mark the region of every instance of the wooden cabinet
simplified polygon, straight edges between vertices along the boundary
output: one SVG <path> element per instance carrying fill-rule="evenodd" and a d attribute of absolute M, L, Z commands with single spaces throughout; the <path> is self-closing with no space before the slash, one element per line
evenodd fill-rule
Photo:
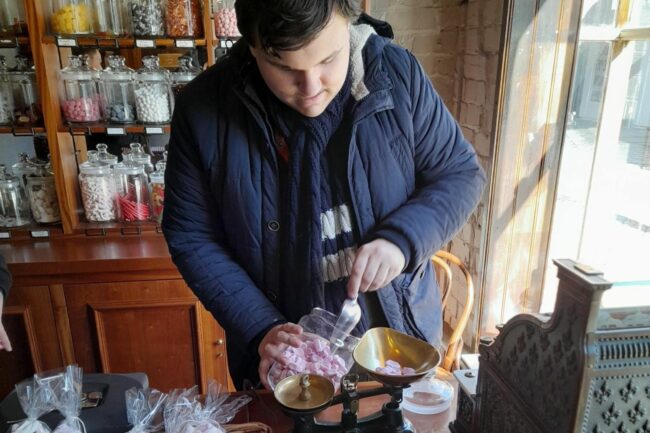
<path fill-rule="evenodd" d="M 145 372 L 152 386 L 164 391 L 197 384 L 206 391 L 209 378 L 234 390 L 228 376 L 225 335 L 211 314 L 206 311 L 181 278 L 170 259 L 162 236 L 130 242 L 118 239 L 111 241 L 87 240 L 80 242 L 72 239 L 46 242 L 39 244 L 0 245 L 0 252 L 7 260 L 15 282 L 7 300 L 3 320 L 13 344 L 14 352 L 0 352 L 0 399 L 8 392 L 14 384 L 36 372 L 76 363 L 87 372 Z"/>

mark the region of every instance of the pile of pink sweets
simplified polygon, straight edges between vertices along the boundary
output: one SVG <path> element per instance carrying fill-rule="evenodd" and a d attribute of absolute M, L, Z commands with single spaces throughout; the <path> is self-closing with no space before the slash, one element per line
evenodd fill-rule
<path fill-rule="evenodd" d="M 147 221 L 150 217 L 150 213 L 149 204 L 135 201 L 133 197 L 129 195 L 123 196 L 118 194 L 117 198 L 122 220 L 127 222 L 140 221 Z"/>
<path fill-rule="evenodd" d="M 416 373 L 414 369 L 409 367 L 402 367 L 398 362 L 391 360 L 387 360 L 384 367 L 377 367 L 374 371 L 382 375 L 399 376 L 413 375 Z"/>
<path fill-rule="evenodd" d="M 276 384 L 284 378 L 298 374 L 313 374 L 326 377 L 331 380 L 334 385 L 337 387 L 341 379 L 347 372 L 345 361 L 338 354 L 332 354 L 328 343 L 324 339 L 318 338 L 303 341 L 299 348 L 289 347 L 283 352 L 283 356 L 286 362 L 284 366 L 275 362 L 269 373 L 269 378 L 272 385 Z"/>

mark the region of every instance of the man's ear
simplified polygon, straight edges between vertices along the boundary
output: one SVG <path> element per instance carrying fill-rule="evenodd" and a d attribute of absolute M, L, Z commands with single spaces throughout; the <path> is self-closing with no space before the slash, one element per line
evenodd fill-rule
<path fill-rule="evenodd" d="M 251 45 L 249 45 L 249 49 L 252 55 L 256 60 L 258 55 L 257 51 L 255 47 Z"/>

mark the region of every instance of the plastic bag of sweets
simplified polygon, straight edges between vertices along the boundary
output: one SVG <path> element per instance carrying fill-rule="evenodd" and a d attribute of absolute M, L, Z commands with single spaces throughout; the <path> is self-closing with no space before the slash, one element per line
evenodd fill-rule
<path fill-rule="evenodd" d="M 152 388 L 143 389 L 131 388 L 125 392 L 126 408 L 127 418 L 129 422 L 133 427 L 128 433 L 152 433 L 162 430 L 163 426 L 163 406 L 168 395 Z"/>
<path fill-rule="evenodd" d="M 33 379 L 16 385 L 15 388 L 20 405 L 27 418 L 20 422 L 12 425 L 11 429 L 11 433 L 51 433 L 50 428 L 43 422 L 39 420 L 41 416 L 51 411 L 53 408 L 51 397 L 52 395 L 47 388 L 41 388 Z"/>
<path fill-rule="evenodd" d="M 86 429 L 84 423 L 79 417 L 81 411 L 83 370 L 75 365 L 68 365 L 58 379 L 53 382 L 54 402 L 54 407 L 66 418 L 55 428 L 54 433 L 86 433 Z"/>

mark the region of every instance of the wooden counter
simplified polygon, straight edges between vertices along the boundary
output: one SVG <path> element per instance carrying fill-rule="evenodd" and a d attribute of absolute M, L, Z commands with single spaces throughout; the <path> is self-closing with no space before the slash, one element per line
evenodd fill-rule
<path fill-rule="evenodd" d="M 213 378 L 223 384 L 229 384 L 223 331 L 185 284 L 170 258 L 164 238 L 159 235 L 150 237 L 92 238 L 70 238 L 0 244 L 0 252 L 5 258 L 14 279 L 14 285 L 5 304 L 3 321 L 13 343 L 14 352 L 0 352 L 0 397 L 7 393 L 12 385 L 35 372 L 77 363 L 87 372 L 122 372 L 143 371 L 148 374 L 151 385 L 164 391 L 199 384 L 206 390 L 208 378 Z"/>

